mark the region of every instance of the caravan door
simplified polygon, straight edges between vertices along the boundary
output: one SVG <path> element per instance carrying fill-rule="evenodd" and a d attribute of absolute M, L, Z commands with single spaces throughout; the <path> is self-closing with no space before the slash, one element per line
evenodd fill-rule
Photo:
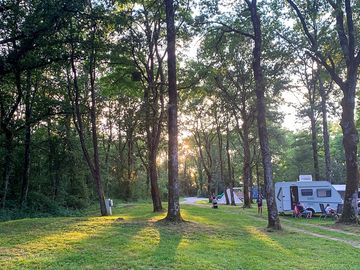
<path fill-rule="evenodd" d="M 290 211 L 292 210 L 291 195 L 291 188 L 293 187 L 284 187 L 282 191 L 282 207 L 283 211 Z"/>
<path fill-rule="evenodd" d="M 293 210 L 295 205 L 299 202 L 298 186 L 291 186 L 290 189 L 290 206 L 291 210 Z"/>

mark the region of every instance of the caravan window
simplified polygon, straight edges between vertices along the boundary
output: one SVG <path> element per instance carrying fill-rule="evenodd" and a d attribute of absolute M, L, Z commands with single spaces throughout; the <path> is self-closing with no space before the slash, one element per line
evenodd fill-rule
<path fill-rule="evenodd" d="M 317 189 L 317 196 L 320 197 L 331 197 L 331 189 Z"/>
<path fill-rule="evenodd" d="M 301 195 L 304 196 L 313 196 L 313 190 L 311 189 L 301 189 Z"/>

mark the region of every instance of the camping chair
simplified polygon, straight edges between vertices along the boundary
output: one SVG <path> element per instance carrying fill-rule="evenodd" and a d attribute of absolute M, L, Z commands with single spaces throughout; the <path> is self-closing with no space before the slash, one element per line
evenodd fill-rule
<path fill-rule="evenodd" d="M 337 214 L 335 214 L 327 213 L 325 210 L 324 204 L 320 204 L 321 214 L 320 218 L 322 218 L 327 219 L 325 218 L 330 217 L 335 218 L 336 215 L 337 217 Z"/>
<path fill-rule="evenodd" d="M 339 215 L 341 215 L 343 210 L 343 204 L 338 204 L 336 213 Z"/>
<path fill-rule="evenodd" d="M 334 214 L 334 218 L 337 220 L 341 217 L 343 209 L 343 204 L 338 204 L 337 207 L 336 213 Z"/>
<path fill-rule="evenodd" d="M 296 218 L 306 217 L 305 218 L 307 217 L 307 214 L 304 212 L 306 211 L 300 211 L 298 207 L 296 206 L 294 207 L 293 216 Z"/>

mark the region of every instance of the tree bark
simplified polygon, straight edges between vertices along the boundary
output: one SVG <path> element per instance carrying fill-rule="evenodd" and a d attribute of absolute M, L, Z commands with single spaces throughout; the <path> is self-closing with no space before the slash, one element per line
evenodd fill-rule
<path fill-rule="evenodd" d="M 4 130 L 5 136 L 5 146 L 4 167 L 3 173 L 4 183 L 4 188 L 3 192 L 1 205 L 3 209 L 6 207 L 6 201 L 9 188 L 10 178 L 12 173 L 13 159 L 13 135 L 11 131 L 7 128 Z"/>
<path fill-rule="evenodd" d="M 230 138 L 229 140 L 230 134 L 229 128 L 227 125 L 226 148 L 227 157 L 228 175 L 228 180 L 230 184 L 230 204 L 234 206 L 236 205 L 234 197 L 234 193 L 233 189 L 234 185 L 234 179 L 232 173 L 231 159 L 230 152 Z"/>
<path fill-rule="evenodd" d="M 223 151 L 223 141 L 219 123 L 218 124 L 218 119 L 217 122 L 217 130 L 219 154 L 220 172 L 220 182 L 224 184 L 224 193 L 226 201 L 226 205 L 228 205 L 230 204 L 229 199 L 227 193 L 228 181 L 226 181 L 224 176 Z"/>
<path fill-rule="evenodd" d="M 157 151 L 153 150 L 149 152 L 149 175 L 150 179 L 151 193 L 153 204 L 153 211 L 155 212 L 159 212 L 163 211 L 161 200 L 160 193 L 158 185 L 158 177 L 156 161 Z"/>
<path fill-rule="evenodd" d="M 100 172 L 98 156 L 97 142 L 96 125 L 96 112 L 95 108 L 96 104 L 95 99 L 95 91 L 93 83 L 94 76 L 92 68 L 93 63 L 91 63 L 90 68 L 90 74 L 91 86 L 91 98 L 92 102 L 90 111 L 90 115 L 92 124 L 92 133 L 96 132 L 92 135 L 92 141 L 94 149 L 93 157 L 97 160 L 92 160 L 89 153 L 86 145 L 83 124 L 82 115 L 80 109 L 80 90 L 78 84 L 77 71 L 75 63 L 75 53 L 74 48 L 72 43 L 71 46 L 70 62 L 73 75 L 73 81 L 74 99 L 69 89 L 69 96 L 73 104 L 72 104 L 75 111 L 73 115 L 73 121 L 76 129 L 79 136 L 80 142 L 84 157 L 88 165 L 95 184 L 99 202 L 101 216 L 105 216 L 109 215 L 106 210 L 104 193 L 101 182 Z"/>
<path fill-rule="evenodd" d="M 307 70 L 308 66 L 307 61 L 303 60 L 304 64 L 305 82 L 307 88 L 308 94 L 309 111 L 307 113 L 308 118 L 309 116 L 310 121 L 311 139 L 313 159 L 313 164 L 314 170 L 315 180 L 320 180 L 318 150 L 317 128 L 316 125 L 316 99 L 317 77 L 319 76 L 319 72 L 315 69 L 313 65 L 311 67 L 311 76 L 310 78 Z"/>
<path fill-rule="evenodd" d="M 127 127 L 126 135 L 127 155 L 127 171 L 126 178 L 124 182 L 124 188 L 125 200 L 127 201 L 131 200 L 131 186 L 132 180 L 134 176 L 133 174 L 134 172 L 133 149 L 134 144 L 133 133 L 133 129 L 132 125 Z M 156 161 L 156 156 L 155 159 Z"/>
<path fill-rule="evenodd" d="M 54 159 L 55 153 L 55 149 L 53 140 L 51 134 L 51 121 L 49 117 L 47 120 L 47 126 L 48 146 L 48 176 L 51 182 L 52 188 L 52 199 L 55 200 L 58 194 L 58 182 L 55 177 L 54 173 L 54 169 L 55 157 Z"/>
<path fill-rule="evenodd" d="M 168 110 L 168 135 L 169 139 L 168 144 L 168 197 L 168 212 L 166 218 L 167 221 L 176 222 L 181 222 L 182 218 L 180 213 L 179 192 L 178 167 L 178 137 L 177 114 L 177 98 L 176 75 L 176 40 L 175 17 L 174 5 L 173 0 L 165 0 L 165 1 L 167 32 L 167 42 L 168 64 L 168 93 L 169 97 Z"/>
<path fill-rule="evenodd" d="M 111 146 L 113 142 L 113 119 L 112 121 L 113 116 L 111 112 L 113 111 L 113 103 L 110 101 L 108 106 L 109 110 L 107 117 L 107 125 L 110 133 L 106 141 L 105 138 L 105 134 L 104 137 L 104 141 L 105 161 L 105 166 L 106 173 L 104 185 L 104 190 L 105 194 L 109 194 L 110 172 L 109 158 L 110 154 Z"/>
<path fill-rule="evenodd" d="M 319 168 L 318 153 L 318 149 L 317 132 L 315 114 L 314 109 L 314 105 L 313 103 L 309 105 L 311 106 L 310 110 L 310 114 L 309 116 L 311 124 L 311 135 L 312 141 L 311 139 L 312 145 L 313 159 L 313 163 L 315 175 L 315 180 L 320 180 Z"/>
<path fill-rule="evenodd" d="M 142 3 L 143 11 L 143 19 L 130 31 L 134 44 L 132 48 L 132 56 L 134 64 L 141 73 L 144 90 L 144 104 L 145 116 L 146 140 L 148 151 L 153 153 L 148 153 L 149 174 L 151 189 L 151 196 L 153 200 L 153 207 L 154 211 L 159 212 L 163 211 L 158 184 L 156 156 L 158 152 L 159 142 L 165 116 L 164 99 L 164 86 L 166 83 L 163 67 L 163 61 L 165 53 L 160 55 L 159 48 L 162 42 L 161 37 L 161 29 L 162 19 L 161 15 L 162 9 L 148 3 Z M 145 43 L 137 38 L 133 33 L 139 31 L 139 24 L 142 24 L 141 30 L 146 37 Z M 141 59 L 143 54 L 146 59 Z M 138 47 L 142 48 L 137 51 Z"/>
<path fill-rule="evenodd" d="M 359 141 L 358 134 L 355 124 L 354 117 L 356 83 L 357 77 L 356 73 L 350 74 L 346 83 L 346 88 L 342 89 L 344 94 L 341 104 L 343 112 L 342 111 L 341 125 L 343 133 L 343 143 L 345 151 L 346 166 L 347 172 L 346 186 L 343 212 L 340 219 L 340 222 L 347 223 L 352 223 L 357 222 L 357 212 L 358 184 L 359 178 L 357 160 L 357 145 Z"/>
<path fill-rule="evenodd" d="M 95 66 L 96 61 L 95 56 L 96 52 L 94 46 L 96 29 L 96 25 L 94 22 L 93 29 L 93 34 L 92 45 L 93 47 L 90 56 L 89 72 L 90 78 L 90 89 L 91 99 L 90 116 L 92 135 L 93 154 L 94 172 L 93 176 L 95 181 L 98 198 L 101 211 L 101 215 L 106 216 L 104 215 L 109 215 L 105 203 L 105 198 L 104 193 L 101 176 L 100 167 L 98 146 L 97 125 L 96 105 L 95 80 L 96 75 Z"/>
<path fill-rule="evenodd" d="M 331 166 L 330 147 L 330 143 L 328 127 L 327 112 L 327 94 L 325 90 L 323 82 L 321 78 L 321 75 L 319 73 L 319 92 L 321 99 L 322 122 L 323 128 L 323 138 L 325 157 L 325 173 L 326 179 L 330 182 L 332 182 L 332 171 Z"/>
<path fill-rule="evenodd" d="M 281 229 L 280 222 L 276 205 L 274 186 L 272 176 L 272 168 L 270 148 L 269 149 L 268 133 L 266 123 L 265 85 L 265 83 L 261 64 L 262 42 L 262 38 L 260 17 L 257 11 L 257 7 L 256 0 L 245 0 L 250 10 L 254 34 L 253 63 L 253 68 L 255 83 L 257 102 L 257 120 L 260 145 L 262 156 L 262 160 L 264 171 L 264 177 L 266 196 L 268 211 L 268 228 L 279 230 Z"/>
<path fill-rule="evenodd" d="M 250 151 L 249 134 L 249 130 L 246 121 L 244 121 L 242 126 L 243 134 L 243 149 L 244 153 L 243 166 L 243 171 L 244 191 L 244 202 L 243 207 L 246 208 L 251 208 L 251 202 L 249 194 L 250 189 L 251 175 L 251 155 Z"/>
<path fill-rule="evenodd" d="M 213 189 L 212 169 L 213 163 L 212 164 L 211 149 L 211 139 L 206 137 L 208 135 L 204 133 L 205 147 L 207 157 L 206 161 L 204 155 L 202 148 L 202 143 L 200 133 L 199 131 L 195 131 L 194 138 L 199 150 L 200 158 L 202 164 L 204 168 L 206 176 L 207 176 L 207 190 L 209 201 L 210 202 L 212 201 Z"/>
<path fill-rule="evenodd" d="M 25 98 L 25 126 L 24 149 L 24 155 L 22 176 L 22 180 L 20 198 L 20 206 L 21 208 L 25 206 L 27 199 L 29 187 L 30 167 L 30 155 L 31 133 L 31 127 L 30 123 L 32 114 L 32 110 L 31 97 L 32 97 L 31 90 L 31 75 L 29 71 L 27 74 L 27 84 Z"/>

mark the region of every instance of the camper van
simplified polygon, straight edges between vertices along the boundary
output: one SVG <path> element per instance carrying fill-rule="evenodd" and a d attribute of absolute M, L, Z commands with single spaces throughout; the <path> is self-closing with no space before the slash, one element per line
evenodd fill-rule
<path fill-rule="evenodd" d="M 293 211 L 294 207 L 297 202 L 301 202 L 304 206 L 304 208 L 313 212 L 314 213 L 321 213 L 320 203 L 326 206 L 328 203 L 332 208 L 337 209 L 338 205 L 344 203 L 340 195 L 331 184 L 330 182 L 326 181 L 319 181 L 305 180 L 305 181 L 300 178 L 300 180 L 296 182 L 279 182 L 275 183 L 275 194 L 276 198 L 277 208 L 280 213 L 284 213 L 289 211 Z"/>

